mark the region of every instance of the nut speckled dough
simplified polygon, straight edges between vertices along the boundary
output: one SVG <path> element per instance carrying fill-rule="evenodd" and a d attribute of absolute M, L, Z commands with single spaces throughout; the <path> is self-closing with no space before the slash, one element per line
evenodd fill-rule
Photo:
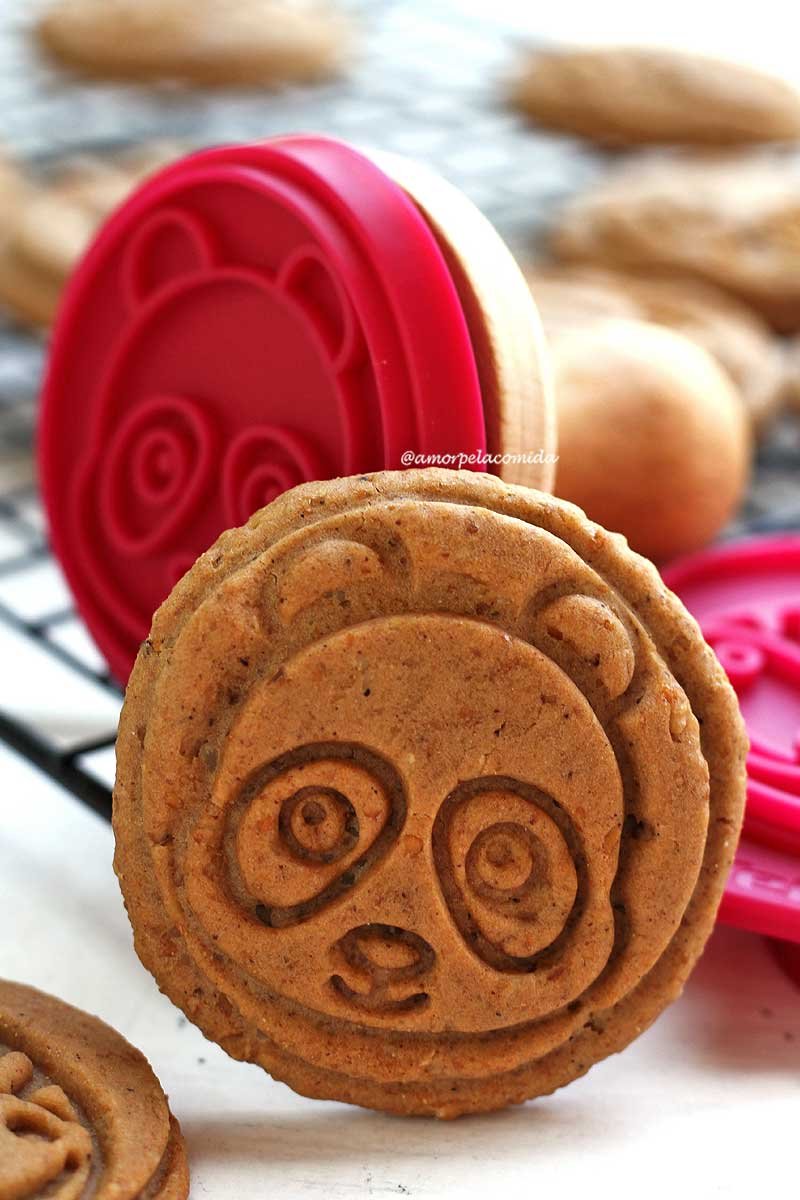
<path fill-rule="evenodd" d="M 527 278 L 549 337 L 600 319 L 622 317 L 642 320 L 676 329 L 709 351 L 735 383 L 746 405 L 756 431 L 764 430 L 781 406 L 786 383 L 786 363 L 781 344 L 761 317 L 752 309 L 714 285 L 677 275 L 639 275 L 591 266 L 552 266 L 528 269 Z"/>
<path fill-rule="evenodd" d="M 800 136 L 800 93 L 789 83 L 751 67 L 715 58 L 666 48 L 621 46 L 535 51 L 526 55 L 512 89 L 513 102 L 540 124 L 611 145 L 654 143 L 702 143 L 716 145 L 791 140 Z"/>
<path fill-rule="evenodd" d="M 559 456 L 555 493 L 582 506 L 592 518 L 624 534 L 635 549 L 658 562 L 698 549 L 709 542 L 733 514 L 744 493 L 750 467 L 750 437 L 745 407 L 730 381 L 707 352 L 677 332 L 643 322 L 619 320 L 597 324 L 559 337 L 551 345 L 559 423 Z"/>
<path fill-rule="evenodd" d="M 735 697 L 694 622 L 648 564 L 570 505 L 487 476 L 428 469 L 304 485 L 285 494 L 202 556 L 157 613 L 132 675 L 121 722 L 114 810 L 117 869 L 140 956 L 167 995 L 233 1056 L 255 1062 L 302 1093 L 399 1112 L 449 1116 L 495 1108 L 554 1090 L 634 1039 L 678 993 L 711 930 L 742 816 L 744 737 Z"/>
<path fill-rule="evenodd" d="M 181 149 L 172 142 L 144 144 L 108 159 L 87 155 L 65 161 L 57 167 L 51 180 L 38 188 L 30 188 L 24 205 L 18 207 L 15 220 L 10 223 L 5 241 L 0 241 L 0 303 L 20 321 L 48 327 L 54 319 L 64 285 L 100 224 L 146 176 L 175 157 Z"/>
<path fill-rule="evenodd" d="M 189 1194 L 189 1181 L 185 1152 L 179 1126 L 170 1113 L 162 1090 L 144 1056 L 102 1021 L 23 984 L 0 980 L 0 1200 L 35 1200 L 46 1196 L 56 1200 L 184 1200 Z"/>
<path fill-rule="evenodd" d="M 571 201 L 556 220 L 550 244 L 555 258 L 635 271 L 679 272 L 716 284 L 752 306 L 780 331 L 800 328 L 800 167 L 785 159 L 726 155 L 715 157 L 670 156 L 634 161 L 600 181 L 597 186 Z"/>
<path fill-rule="evenodd" d="M 249 84 L 274 85 L 292 82 L 312 82 L 339 73 L 347 58 L 351 42 L 349 21 L 323 0 L 179 0 L 55 0 L 36 26 L 39 39 L 46 49 L 71 67 L 93 75 L 139 79 L 170 78 L 205 84 Z"/>

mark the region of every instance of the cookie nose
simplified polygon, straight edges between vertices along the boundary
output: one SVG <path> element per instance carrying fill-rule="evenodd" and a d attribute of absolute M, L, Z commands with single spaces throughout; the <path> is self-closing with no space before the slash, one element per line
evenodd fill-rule
<path fill-rule="evenodd" d="M 357 978 L 364 981 L 364 989 L 351 986 L 340 973 L 330 976 L 330 985 L 349 1006 L 376 1013 L 390 1013 L 405 1012 L 424 1007 L 429 1002 L 429 993 L 424 990 L 409 992 L 407 985 L 421 980 L 430 973 L 436 962 L 436 954 L 428 942 L 415 932 L 396 926 L 379 923 L 372 923 L 354 927 L 336 943 L 335 952 Z"/>

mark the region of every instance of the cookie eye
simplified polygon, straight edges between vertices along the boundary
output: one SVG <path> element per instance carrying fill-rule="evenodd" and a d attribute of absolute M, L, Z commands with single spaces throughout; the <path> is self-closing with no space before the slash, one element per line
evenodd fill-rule
<path fill-rule="evenodd" d="M 501 972 L 532 972 L 555 956 L 580 916 L 586 893 L 585 861 L 578 835 L 565 811 L 553 799 L 531 785 L 506 777 L 485 777 L 463 783 L 446 798 L 437 815 L 433 835 L 434 859 L 444 899 L 464 940 L 482 960 Z"/>
<path fill-rule="evenodd" d="M 360 825 L 354 807 L 343 793 L 332 787 L 308 786 L 301 788 L 286 799 L 281 806 L 278 818 L 279 833 L 284 844 L 297 859 L 303 862 L 329 864 L 337 861 L 349 853 L 359 843 Z"/>
<path fill-rule="evenodd" d="M 228 883 L 237 902 L 265 926 L 279 928 L 307 921 L 348 891 L 385 856 L 401 830 L 406 815 L 406 797 L 401 779 L 388 761 L 358 745 L 346 743 L 318 743 L 300 747 L 255 770 L 243 786 L 228 818 L 225 837 Z"/>

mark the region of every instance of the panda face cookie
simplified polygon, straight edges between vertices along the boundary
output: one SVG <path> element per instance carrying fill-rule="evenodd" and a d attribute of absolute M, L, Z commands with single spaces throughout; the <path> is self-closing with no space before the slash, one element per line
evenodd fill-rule
<path fill-rule="evenodd" d="M 741 816 L 743 737 L 734 697 L 695 627 L 650 567 L 568 505 L 485 478 L 424 470 L 303 486 L 271 505 L 204 554 L 161 609 L 131 679 L 120 732 L 115 800 L 116 864 L 141 956 L 173 1001 L 234 1056 L 258 1062 L 302 1092 L 398 1111 L 449 1115 L 490 1108 L 550 1091 L 633 1038 L 679 990 L 712 925 Z"/>

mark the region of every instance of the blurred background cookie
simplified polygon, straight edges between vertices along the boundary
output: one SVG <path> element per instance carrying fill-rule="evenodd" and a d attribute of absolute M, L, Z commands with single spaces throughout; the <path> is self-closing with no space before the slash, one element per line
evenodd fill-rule
<path fill-rule="evenodd" d="M 675 156 L 635 159 L 570 201 L 555 218 L 549 247 L 556 258 L 637 271 L 679 272 L 716 284 L 755 308 L 779 331 L 800 329 L 800 166 L 790 158 L 753 156 Z"/>
<path fill-rule="evenodd" d="M 783 348 L 759 314 L 714 285 L 675 275 L 636 274 L 588 266 L 541 266 L 529 269 L 526 274 L 546 329 L 552 334 L 567 328 L 585 326 L 589 321 L 612 317 L 632 317 L 678 330 L 710 352 L 728 374 L 744 399 L 755 429 L 762 433 L 781 406 L 785 385 L 786 364 Z"/>
<path fill-rule="evenodd" d="M 678 332 L 640 321 L 608 320 L 561 333 L 551 341 L 559 432 L 559 453 L 555 494 L 579 505 L 594 520 L 625 535 L 633 548 L 658 562 L 697 549 L 711 540 L 731 517 L 743 496 L 750 468 L 750 437 L 747 413 L 732 383 L 708 352 Z"/>
<path fill-rule="evenodd" d="M 21 984 L 0 980 L 0 1196 L 7 1200 L 48 1196 L 74 1200 L 91 1195 L 99 1200 L 185 1200 L 189 1191 L 188 1166 L 179 1124 L 170 1113 L 165 1096 L 145 1057 L 104 1022 L 51 996 Z"/>
<path fill-rule="evenodd" d="M 629 46 L 533 50 L 520 65 L 511 93 L 514 104 L 541 125 L 610 145 L 646 143 L 689 143 L 722 144 L 788 140 L 800 137 L 800 93 L 787 82 L 750 67 L 716 58 L 677 50 Z"/>
<path fill-rule="evenodd" d="M 324 0 L 227 0 L 112 0 L 56 0 L 37 23 L 36 32 L 41 45 L 56 58 L 75 69 L 92 75 L 143 80 L 156 78 L 179 79 L 202 84 L 253 84 L 275 85 L 292 81 L 314 81 L 337 73 L 345 63 L 350 43 L 350 26 L 343 16 Z"/>
<path fill-rule="evenodd" d="M 15 220 L 26 198 L 27 188 L 23 174 L 6 151 L 0 146 L 0 243 L 7 234 L 8 230 Z"/>
<path fill-rule="evenodd" d="M 68 159 L 55 167 L 48 182 L 38 186 L 28 185 L 25 203 L 16 205 L 14 216 L 10 217 L 5 238 L 0 243 L 0 303 L 16 320 L 47 328 L 53 321 L 64 285 L 99 225 L 140 180 L 180 152 L 176 143 L 164 142 L 135 147 L 113 156 L 84 155 Z"/>

